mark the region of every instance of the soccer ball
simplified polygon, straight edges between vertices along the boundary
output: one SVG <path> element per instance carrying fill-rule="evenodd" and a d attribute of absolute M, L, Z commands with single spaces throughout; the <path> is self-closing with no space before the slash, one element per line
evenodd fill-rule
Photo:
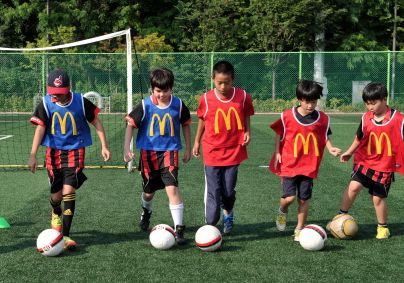
<path fill-rule="evenodd" d="M 62 233 L 58 232 L 57 230 L 51 229 L 46 229 L 39 234 L 37 238 L 36 245 L 37 243 L 37 251 L 41 253 L 42 255 L 47 256 L 56 256 L 62 253 L 64 246 L 64 242 Z"/>
<path fill-rule="evenodd" d="M 219 230 L 219 229 L 214 226 L 210 225 L 204 225 L 198 229 L 195 235 L 195 242 L 196 244 L 201 250 L 206 251 L 214 251 L 220 248 L 222 243 L 222 236 Z"/>
<path fill-rule="evenodd" d="M 151 243 L 154 248 L 161 250 L 167 250 L 171 248 L 175 243 L 175 231 L 168 225 L 164 224 L 160 224 L 153 227 L 149 236 L 150 243 Z"/>
<path fill-rule="evenodd" d="M 299 236 L 299 241 L 301 246 L 306 250 L 314 251 L 321 250 L 324 246 L 327 239 L 327 235 L 326 232 L 321 226 L 313 224 L 309 224 L 302 229 Z"/>
<path fill-rule="evenodd" d="M 332 235 L 336 238 L 341 239 L 349 239 L 353 237 L 357 234 L 358 230 L 358 225 L 356 221 L 351 215 L 347 214 L 337 214 L 331 221 L 327 226 Z"/>

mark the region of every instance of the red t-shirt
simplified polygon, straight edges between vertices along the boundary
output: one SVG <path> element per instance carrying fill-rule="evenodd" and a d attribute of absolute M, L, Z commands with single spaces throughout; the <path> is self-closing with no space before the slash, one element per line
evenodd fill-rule
<path fill-rule="evenodd" d="M 251 96 L 241 89 L 237 88 L 233 88 L 233 94 L 228 100 L 223 100 L 216 95 L 213 89 L 201 96 L 197 112 L 197 116 L 205 122 L 205 129 L 202 141 L 202 145 L 204 164 L 210 166 L 228 166 L 240 164 L 244 160 L 248 158 L 246 147 L 242 145 L 244 141 L 245 123 L 245 118 L 254 114 L 254 110 L 252 102 Z"/>
<path fill-rule="evenodd" d="M 318 118 L 310 124 L 304 124 L 299 121 L 295 115 L 295 108 L 286 110 L 282 113 L 281 118 L 269 126 L 281 137 L 280 144 L 280 153 L 283 161 L 275 168 L 275 153 L 272 157 L 270 164 L 270 171 L 279 176 L 292 177 L 299 175 L 303 175 L 312 178 L 316 178 L 318 174 L 318 170 L 322 159 L 325 146 L 328 138 L 327 134 L 329 129 L 329 118 L 324 112 L 318 111 Z"/>

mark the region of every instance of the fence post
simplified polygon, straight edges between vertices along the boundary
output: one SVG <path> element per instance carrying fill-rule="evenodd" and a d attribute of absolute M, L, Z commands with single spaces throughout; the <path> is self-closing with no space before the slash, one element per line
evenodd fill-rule
<path fill-rule="evenodd" d="M 211 74 L 213 69 L 214 61 L 214 53 L 212 50 L 210 58 L 210 68 L 208 76 L 210 77 Z M 210 80 L 210 89 L 213 89 L 213 80 Z"/>
<path fill-rule="evenodd" d="M 298 73 L 299 72 L 298 74 L 299 82 L 302 78 L 302 52 L 300 49 L 299 54 L 299 69 Z"/>
<path fill-rule="evenodd" d="M 391 72 L 390 74 L 391 62 L 391 55 L 390 51 L 387 51 L 387 74 L 386 83 L 387 83 L 386 87 L 388 92 L 387 103 L 388 104 L 389 104 L 390 96 L 390 78 Z"/>
<path fill-rule="evenodd" d="M 43 54 L 42 57 L 42 96 L 46 95 L 46 72 L 45 67 L 46 69 L 45 63 L 46 57 L 45 59 L 45 54 Z"/>

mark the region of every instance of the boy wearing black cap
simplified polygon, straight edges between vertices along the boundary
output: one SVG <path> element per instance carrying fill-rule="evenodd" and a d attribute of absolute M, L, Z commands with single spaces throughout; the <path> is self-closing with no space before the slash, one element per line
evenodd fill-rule
<path fill-rule="evenodd" d="M 83 174 L 84 165 L 85 147 L 90 146 L 92 142 L 90 129 L 88 123 L 93 124 L 100 140 L 102 149 L 101 153 L 105 161 L 110 160 L 110 152 L 102 123 L 98 118 L 99 108 L 79 93 L 70 92 L 70 79 L 66 72 L 60 68 L 48 74 L 47 87 L 47 95 L 43 97 L 43 101 L 36 108 L 30 122 L 37 126 L 34 135 L 30 157 L 28 163 L 30 170 L 34 173 L 37 167 L 36 155 L 40 145 L 47 146 L 45 162 L 51 190 L 50 203 L 52 207 L 51 220 L 51 227 L 59 231 L 63 231 L 65 244 L 64 248 L 73 251 L 76 247 L 76 242 L 69 237 L 70 230 L 75 208 L 75 192 L 84 182 L 88 178 Z M 63 199 L 63 211 L 60 205 Z"/>

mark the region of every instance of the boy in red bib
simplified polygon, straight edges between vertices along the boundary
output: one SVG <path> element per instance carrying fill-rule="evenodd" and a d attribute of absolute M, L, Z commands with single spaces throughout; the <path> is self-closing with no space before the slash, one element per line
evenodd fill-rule
<path fill-rule="evenodd" d="M 294 233 L 294 240 L 298 242 L 300 232 L 305 224 L 309 209 L 309 201 L 312 195 L 313 179 L 317 178 L 319 168 L 323 155 L 324 148 L 327 147 L 328 151 L 334 156 L 338 156 L 342 150 L 333 146 L 329 138 L 331 131 L 329 125 L 329 117 L 323 112 L 315 110 L 318 100 L 322 95 L 323 88 L 317 83 L 313 81 L 303 80 L 298 83 L 296 90 L 296 96 L 299 101 L 300 105 L 287 110 L 282 113 L 280 118 L 269 126 L 276 132 L 276 143 L 275 152 L 272 157 L 270 163 L 270 171 L 281 177 L 281 183 L 283 190 L 283 194 L 280 200 L 280 205 L 278 214 L 276 220 L 276 226 L 279 231 L 284 231 L 286 227 L 286 220 L 289 206 L 293 203 L 297 195 L 298 207 L 297 223 Z"/>
<path fill-rule="evenodd" d="M 235 88 L 232 85 L 234 78 L 234 68 L 232 64 L 226 61 L 219 61 L 214 65 L 212 78 L 215 88 L 207 92 L 201 96 L 197 113 L 199 120 L 193 150 L 193 155 L 198 158 L 200 154 L 200 144 L 202 140 L 203 157 L 205 176 L 205 219 L 207 224 L 212 225 L 216 225 L 220 218 L 220 210 L 223 209 L 223 233 L 230 233 L 233 227 L 233 209 L 235 201 L 237 176 L 239 164 L 243 161 L 248 158 L 246 148 L 250 141 L 250 116 L 254 114 L 254 110 L 251 98 L 243 89 Z"/>
<path fill-rule="evenodd" d="M 363 90 L 362 97 L 368 111 L 363 115 L 354 140 L 352 144 L 347 151 L 342 154 L 340 158 L 341 162 L 347 162 L 354 153 L 353 168 L 350 182 L 342 197 L 342 201 L 339 214 L 348 213 L 356 197 L 363 187 L 367 188 L 372 199 L 378 223 L 376 239 L 386 239 L 390 236 L 390 232 L 387 226 L 387 198 L 391 183 L 394 179 L 394 170 L 403 174 L 401 160 L 396 157 L 400 156 L 399 148 L 403 148 L 403 137 L 404 133 L 403 120 L 403 116 L 400 112 L 390 108 L 387 104 L 387 90 L 383 84 L 379 83 L 369 83 Z"/>

